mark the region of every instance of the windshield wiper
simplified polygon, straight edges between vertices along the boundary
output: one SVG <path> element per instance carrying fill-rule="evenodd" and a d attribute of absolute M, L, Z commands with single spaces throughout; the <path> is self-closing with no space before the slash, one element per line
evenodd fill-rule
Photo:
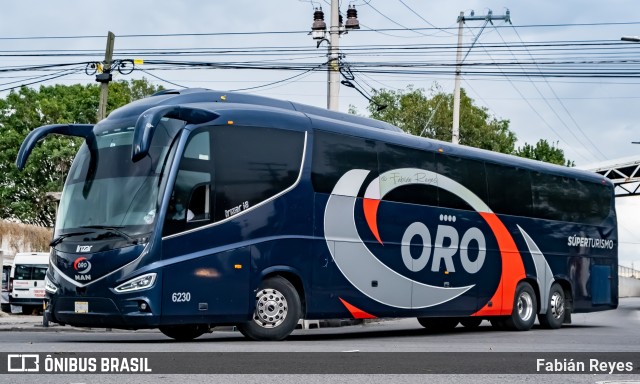
<path fill-rule="evenodd" d="M 91 225 L 89 226 L 82 226 L 79 228 L 83 228 L 98 229 L 103 230 L 116 234 L 125 239 L 133 243 L 133 244 L 137 244 L 138 240 L 132 237 L 119 229 L 124 227 L 111 226 L 101 225 Z"/>
<path fill-rule="evenodd" d="M 91 232 L 71 232 L 69 233 L 63 234 L 58 237 L 54 239 L 50 242 L 50 246 L 52 247 L 56 245 L 62 241 L 64 239 L 68 237 L 77 236 L 93 233 Z"/>

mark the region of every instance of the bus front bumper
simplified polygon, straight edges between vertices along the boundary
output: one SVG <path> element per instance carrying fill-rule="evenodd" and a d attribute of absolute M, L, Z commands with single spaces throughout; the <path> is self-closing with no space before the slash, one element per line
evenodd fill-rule
<path fill-rule="evenodd" d="M 132 300 L 121 303 L 120 309 L 112 299 L 95 297 L 53 297 L 47 299 L 45 311 L 48 320 L 60 324 L 83 327 L 99 327 L 123 329 L 135 329 L 156 328 L 160 325 L 158 316 L 152 313 L 145 300 Z M 146 309 L 141 308 L 142 301 L 147 305 Z"/>

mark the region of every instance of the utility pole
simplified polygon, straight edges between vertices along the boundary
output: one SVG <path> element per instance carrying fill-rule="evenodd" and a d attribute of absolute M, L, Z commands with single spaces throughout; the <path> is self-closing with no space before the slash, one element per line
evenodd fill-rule
<path fill-rule="evenodd" d="M 96 81 L 101 83 L 100 86 L 100 94 L 99 105 L 97 115 L 97 121 L 100 121 L 106 117 L 108 90 L 109 83 L 112 79 L 111 70 L 111 64 L 112 64 L 115 36 L 110 30 L 108 33 L 104 61 L 102 71 L 96 75 Z"/>
<path fill-rule="evenodd" d="M 327 86 L 327 109 L 332 110 L 339 111 L 340 62 L 339 53 L 339 39 L 341 34 L 347 33 L 348 30 L 360 29 L 357 13 L 355 6 L 350 5 L 347 14 L 347 20 L 343 27 L 339 9 L 339 0 L 331 0 L 331 14 L 329 34 L 329 39 L 326 38 L 326 24 L 324 21 L 324 13 L 320 7 L 314 9 L 314 20 L 310 34 L 317 43 L 317 48 L 325 41 L 328 45 L 328 52 L 327 71 L 328 75 Z"/>
<path fill-rule="evenodd" d="M 462 37 L 464 21 L 464 12 L 460 12 L 458 19 L 459 26 L 458 29 L 458 41 L 456 59 L 456 66 L 454 88 L 453 122 L 452 129 L 452 143 L 457 144 L 459 143 L 459 129 L 460 107 L 460 87 L 461 75 L 462 53 L 462 43 L 463 37 Z"/>
<path fill-rule="evenodd" d="M 331 0 L 331 15 L 329 35 L 328 81 L 327 108 L 330 110 L 339 111 L 339 85 L 340 87 L 339 59 L 338 54 L 340 29 L 339 22 L 339 0 Z"/>
<path fill-rule="evenodd" d="M 460 91 L 461 67 L 464 60 L 478 40 L 486 25 L 494 20 L 503 20 L 510 23 L 510 10 L 506 11 L 505 15 L 495 16 L 493 15 L 490 9 L 486 15 L 480 16 L 475 16 L 473 10 L 469 16 L 465 16 L 464 12 L 460 12 L 457 20 L 459 24 L 458 33 L 458 43 L 456 59 L 456 65 L 454 90 L 453 122 L 452 127 L 452 143 L 458 144 L 459 140 L 460 105 Z M 474 20 L 484 20 L 485 22 L 477 36 L 475 38 L 471 46 L 464 57 L 462 57 L 462 40 L 463 28 L 465 21 L 472 21 Z"/>

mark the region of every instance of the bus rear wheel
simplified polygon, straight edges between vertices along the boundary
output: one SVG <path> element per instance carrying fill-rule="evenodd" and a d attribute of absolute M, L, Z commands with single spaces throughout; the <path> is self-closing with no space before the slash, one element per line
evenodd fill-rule
<path fill-rule="evenodd" d="M 473 317 L 467 317 L 469 318 L 464 318 L 460 320 L 460 322 L 465 328 L 474 329 L 478 328 L 482 322 L 483 318 Z"/>
<path fill-rule="evenodd" d="M 548 307 L 545 314 L 538 314 L 538 319 L 542 327 L 548 329 L 557 329 L 561 327 L 565 317 L 565 298 L 563 289 L 558 283 L 554 283 L 550 289 Z"/>
<path fill-rule="evenodd" d="M 458 325 L 459 321 L 457 318 L 435 317 L 418 317 L 417 319 L 420 324 L 425 328 L 430 331 L 439 332 L 452 330 Z"/>
<path fill-rule="evenodd" d="M 516 288 L 516 293 L 514 298 L 514 302 L 512 314 L 504 320 L 507 329 L 517 331 L 526 331 L 532 328 L 535 321 L 537 310 L 537 302 L 535 292 L 529 283 L 525 282 L 520 282 Z"/>
<path fill-rule="evenodd" d="M 279 276 L 275 276 L 267 279 L 262 282 L 256 293 L 254 314 L 250 321 L 237 325 L 238 330 L 246 337 L 255 340 L 277 341 L 285 339 L 295 328 L 301 316 L 301 301 L 296 289 L 289 281 L 284 278 Z"/>
<path fill-rule="evenodd" d="M 209 328 L 207 325 L 197 324 L 191 324 L 189 325 L 184 325 L 168 326 L 160 327 L 159 330 L 165 335 L 178 341 L 190 341 L 200 336 L 209 330 Z"/>

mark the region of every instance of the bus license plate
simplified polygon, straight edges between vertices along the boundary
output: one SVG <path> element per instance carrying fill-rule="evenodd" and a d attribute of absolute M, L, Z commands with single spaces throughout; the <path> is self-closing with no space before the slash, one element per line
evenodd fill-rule
<path fill-rule="evenodd" d="M 82 302 L 76 301 L 75 304 L 75 313 L 88 313 L 88 302 Z"/>

